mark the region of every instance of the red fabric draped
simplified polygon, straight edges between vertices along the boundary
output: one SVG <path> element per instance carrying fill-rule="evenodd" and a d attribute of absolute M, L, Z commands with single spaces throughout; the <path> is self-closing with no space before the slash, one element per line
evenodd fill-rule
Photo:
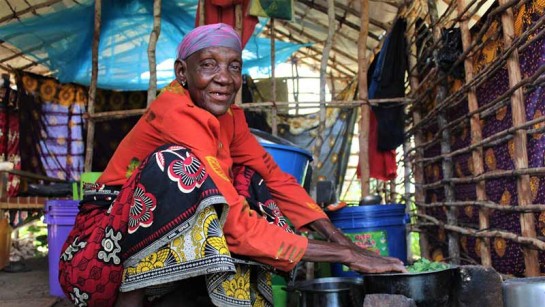
<path fill-rule="evenodd" d="M 204 0 L 204 11 L 205 20 L 204 24 L 225 23 L 230 25 L 236 29 L 236 20 L 235 15 L 236 9 L 236 5 L 241 4 L 242 6 L 242 32 L 241 36 L 243 49 L 246 44 L 253 33 L 256 25 L 258 22 L 258 18 L 254 16 L 250 16 L 248 13 L 249 4 L 250 0 Z M 200 21 L 200 6 L 198 7 L 195 26 L 198 26 Z"/>
<path fill-rule="evenodd" d="M 370 177 L 382 180 L 390 180 L 395 179 L 397 175 L 396 154 L 396 150 L 384 151 L 378 151 L 378 124 L 374 114 L 371 110 L 370 114 L 368 150 L 369 156 Z M 357 177 L 361 178 L 360 165 L 358 162 Z"/>

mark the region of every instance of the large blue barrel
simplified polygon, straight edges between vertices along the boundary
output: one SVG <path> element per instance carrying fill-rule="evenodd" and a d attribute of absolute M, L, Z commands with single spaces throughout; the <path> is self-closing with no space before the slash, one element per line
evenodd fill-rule
<path fill-rule="evenodd" d="M 406 225 L 408 218 L 405 212 L 405 206 L 398 204 L 389 204 L 385 205 L 349 206 L 337 211 L 329 212 L 328 214 L 333 224 L 344 232 L 356 244 L 360 246 L 374 251 L 384 256 L 390 256 L 398 258 L 406 263 L 407 259 Z M 331 264 L 332 275 L 342 277 L 354 277 L 361 276 L 357 273 L 349 270 L 349 268 L 341 264 Z"/>

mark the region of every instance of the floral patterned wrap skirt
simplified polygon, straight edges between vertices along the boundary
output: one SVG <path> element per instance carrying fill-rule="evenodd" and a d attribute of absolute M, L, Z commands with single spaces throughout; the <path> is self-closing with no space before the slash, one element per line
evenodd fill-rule
<path fill-rule="evenodd" d="M 217 306 L 272 306 L 270 267 L 232 255 L 229 251 L 222 229 L 228 207 L 203 165 L 189 150 L 181 146 L 168 145 L 158 149 L 145 160 L 122 187 L 111 187 L 98 184 L 86 187 L 85 193 L 75 225 L 63 247 L 59 267 L 59 280 L 66 295 L 78 306 L 114 306 L 119 291 L 125 292 L 144 288 L 147 298 L 151 299 L 173 290 L 177 281 L 204 275 L 210 300 Z M 251 207 L 287 231 L 291 231 L 257 173 L 245 167 L 236 167 L 234 171 L 236 189 L 248 199 Z"/>

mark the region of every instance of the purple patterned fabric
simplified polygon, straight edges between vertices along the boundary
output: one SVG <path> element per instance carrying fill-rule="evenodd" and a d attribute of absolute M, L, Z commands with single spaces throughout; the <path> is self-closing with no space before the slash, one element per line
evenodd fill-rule
<path fill-rule="evenodd" d="M 184 60 L 194 53 L 204 48 L 217 46 L 220 47 L 227 47 L 239 52 L 242 52 L 242 46 L 240 37 L 232 27 L 223 23 L 219 23 L 217 24 L 212 24 L 198 27 L 189 32 L 183 39 L 177 49 L 177 59 Z"/>
<path fill-rule="evenodd" d="M 500 238 L 490 238 L 492 266 L 502 274 L 524 275 L 525 267 L 522 246 L 518 243 Z M 484 172 L 514 170 L 514 145 L 512 139 L 500 143 L 487 145 L 483 148 Z M 518 206 L 518 195 L 515 177 L 505 177 L 485 181 L 486 199 L 504 206 Z M 491 102 L 509 89 L 509 79 L 507 70 L 504 66 L 476 89 L 478 105 L 482 106 Z M 520 54 L 520 64 L 523 77 L 529 77 L 545 65 L 545 38 L 538 38 Z M 482 118 L 482 137 L 485 138 L 514 126 L 509 102 L 505 105 Z M 540 85 L 532 88 L 527 86 L 525 96 L 526 120 L 531 120 L 545 115 L 545 86 Z M 520 214 L 492 210 L 489 216 L 490 230 L 498 230 L 521 234 Z M 529 168 L 545 167 L 545 133 L 528 135 L 527 148 Z M 525 5 L 515 14 L 519 31 L 525 30 L 541 17 L 545 1 L 541 0 L 534 0 Z M 428 232 L 432 257 L 439 259 L 449 257 L 445 231 L 431 226 Z M 460 236 L 461 254 L 466 263 L 480 263 L 481 254 L 479 240 L 474 237 Z M 504 48 L 500 37 L 482 48 L 481 53 L 476 54 L 477 59 L 474 64 L 479 69 L 488 65 Z M 471 152 L 453 156 L 454 177 L 461 178 L 474 176 Z M 479 229 L 479 212 L 477 207 L 468 206 L 457 208 L 457 225 Z M 451 131 L 451 150 L 468 147 L 472 138 L 468 121 L 459 129 Z M 530 176 L 531 203 L 536 204 L 545 203 L 545 178 L 541 176 Z M 475 184 L 456 184 L 455 189 L 455 200 L 461 201 L 477 200 Z M 436 162 L 424 167 L 425 183 L 434 182 L 442 179 L 441 162 Z M 462 102 L 446 112 L 450 122 L 468 113 L 467 102 Z M 443 188 L 426 191 L 426 203 L 444 201 Z M 545 236 L 545 212 L 534 214 L 537 236 Z M 425 212 L 446 223 L 446 216 L 443 208 L 433 208 Z M 425 157 L 432 157 L 439 154 L 439 145 L 425 150 Z M 539 260 L 541 272 L 545 272 L 545 252 L 539 251 Z M 425 133 L 432 135 L 437 127 L 431 126 Z M 541 123 L 530 128 L 543 127 Z M 490 27 L 495 32 L 499 28 Z M 453 86 L 451 93 L 457 91 Z"/>

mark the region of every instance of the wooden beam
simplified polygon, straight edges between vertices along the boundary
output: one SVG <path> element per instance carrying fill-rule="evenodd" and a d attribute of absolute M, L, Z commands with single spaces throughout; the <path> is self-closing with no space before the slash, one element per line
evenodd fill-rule
<path fill-rule="evenodd" d="M 349 13 L 358 18 L 360 17 L 360 12 L 359 12 L 355 9 L 352 7 L 345 5 L 344 4 L 337 1 L 335 1 L 335 7 L 339 8 Z M 374 25 L 386 31 L 389 31 L 391 27 L 391 24 L 385 23 L 372 18 L 369 19 L 370 24 Z"/>
<path fill-rule="evenodd" d="M 307 0 L 298 0 L 297 3 L 301 3 L 322 13 L 327 14 L 327 7 L 320 5 L 315 2 Z M 360 25 L 355 24 L 347 20 L 344 17 L 337 15 L 335 17 L 338 22 L 342 25 L 346 25 L 351 28 L 359 32 L 360 32 Z M 368 36 L 378 41 L 382 40 L 378 36 L 371 32 L 368 32 Z"/>
<path fill-rule="evenodd" d="M 85 172 L 89 172 L 92 170 L 93 150 L 94 144 L 95 124 L 92 118 L 94 111 L 94 105 L 96 97 L 97 82 L 98 76 L 98 57 L 100 37 L 101 27 L 101 8 L 102 0 L 95 0 L 94 17 L 94 29 L 92 47 L 92 72 L 90 85 L 88 95 L 88 107 L 87 112 L 90 116 L 87 125 L 87 130 L 86 149 L 84 169 Z"/>
<path fill-rule="evenodd" d="M 315 55 L 310 54 L 300 50 L 299 50 L 295 53 L 303 56 L 303 57 L 299 59 L 300 63 L 301 63 L 312 69 L 316 70 L 316 61 L 320 61 L 320 57 Z M 331 70 L 343 75 L 343 79 L 347 79 L 351 80 L 353 79 L 355 74 L 350 74 L 346 72 L 334 67 L 330 65 L 329 67 Z M 310 59 L 315 60 L 311 62 L 307 60 Z"/>
<path fill-rule="evenodd" d="M 437 116 L 437 124 L 441 132 L 440 143 L 441 154 L 445 154 L 451 151 L 450 142 L 450 130 L 446 127 L 448 122 L 446 111 L 440 111 Z M 460 264 L 460 254 L 459 235 L 454 232 L 448 232 L 448 256 L 451 262 L 455 264 Z M 428 5 L 433 27 L 433 36 L 434 42 L 441 42 L 441 31 L 440 26 L 437 21 L 439 17 L 436 6 L 435 0 L 429 0 Z M 435 97 L 435 101 L 442 101 L 446 98 L 448 93 L 445 73 L 439 69 L 438 78 L 446 81 L 437 84 L 437 89 Z M 453 169 L 452 158 L 444 158 L 441 163 L 444 180 L 451 180 L 453 176 Z M 451 202 L 455 200 L 454 185 L 449 181 L 443 187 L 446 201 Z M 448 208 L 446 212 L 447 225 L 458 225 L 456 208 Z M 437 50 L 434 50 L 434 57 L 438 58 Z"/>
<path fill-rule="evenodd" d="M 305 44 L 306 43 L 299 39 L 295 38 L 291 36 L 287 33 L 279 29 L 275 29 L 275 34 L 277 34 L 281 35 L 285 37 L 289 40 L 294 41 L 301 44 Z M 353 75 L 356 75 L 356 71 L 353 70 L 349 67 L 341 63 L 334 61 L 330 59 L 330 61 L 335 65 L 339 65 L 337 66 L 341 67 L 349 72 Z M 307 48 L 320 55 L 322 54 L 322 51 L 317 48 L 313 46 L 309 46 L 305 48 Z M 318 62 L 320 62 L 320 59 L 317 59 Z M 267 29 L 268 25 L 264 28 Z"/>
<path fill-rule="evenodd" d="M 270 30 L 271 52 L 271 69 L 272 85 L 272 89 L 271 96 L 273 104 L 272 113 L 272 134 L 276 137 L 278 133 L 277 126 L 277 115 L 276 98 L 276 88 L 275 65 L 275 36 L 276 38 L 275 31 L 275 19 L 271 17 L 270 21 L 270 25 L 269 30 Z"/>
<path fill-rule="evenodd" d="M 304 32 L 304 29 L 298 29 L 293 25 L 289 23 L 284 21 L 282 25 L 292 31 L 296 31 L 300 35 L 304 36 L 314 42 L 321 44 L 325 46 L 325 45 L 324 41 L 306 32 Z M 334 52 L 339 54 L 343 56 L 356 62 L 358 59 L 352 55 L 348 53 L 337 48 L 335 48 L 331 47 L 331 48 Z M 330 31 L 329 27 L 328 26 L 328 31 Z M 335 31 L 335 29 L 332 30 Z"/>
<path fill-rule="evenodd" d="M 327 30 L 328 26 L 320 22 L 318 19 L 307 16 L 296 11 L 295 14 L 300 20 L 299 24 L 296 19 L 295 24 L 302 25 L 300 26 L 304 28 L 306 26 L 302 23 L 307 23 L 311 25 L 318 25 Z M 337 31 L 336 34 L 337 35 L 351 41 L 355 41 L 355 37 L 352 37 L 348 35 L 341 31 Z M 298 30 L 298 34 L 302 35 L 305 34 L 302 30 Z M 369 45 L 367 46 L 368 50 L 373 50 L 373 48 L 370 48 Z M 290 23 L 291 24 L 293 25 L 293 23 Z"/>
<path fill-rule="evenodd" d="M 416 204 L 425 202 L 425 195 L 424 190 L 421 185 L 424 181 L 424 174 L 423 163 L 418 161 L 423 157 L 423 151 L 421 146 L 423 143 L 422 129 L 419 129 L 414 132 L 414 145 L 417 149 L 414 155 L 414 168 L 415 192 L 415 200 Z M 409 49 L 408 54 L 409 76 L 409 80 L 411 92 L 411 96 L 415 95 L 416 91 L 420 88 L 420 84 L 416 69 L 417 63 L 417 50 L 416 41 L 412 39 L 415 35 L 415 24 L 411 23 L 406 34 L 407 45 Z M 421 233 L 419 236 L 419 241 L 421 256 L 424 258 L 430 259 L 430 252 L 428 239 L 425 233 Z M 412 108 L 412 114 L 413 126 L 418 124 L 421 120 L 421 116 L 419 108 Z M 420 214 L 426 214 L 426 209 L 417 205 L 417 212 Z M 410 144 L 404 144 L 404 150 L 407 154 L 409 151 Z M 410 183 L 410 178 L 406 175 L 405 181 Z M 410 162 L 410 157 L 405 158 Z M 411 198 L 408 194 L 405 198 Z"/>
<path fill-rule="evenodd" d="M 2 23 L 12 19 L 17 18 L 23 15 L 41 8 L 44 8 L 50 6 L 59 2 L 62 2 L 62 0 L 51 0 L 42 3 L 31 6 L 20 11 L 14 12 L 11 14 L 0 18 L 0 23 Z"/>
<path fill-rule="evenodd" d="M 205 25 L 205 17 L 206 19 L 205 12 L 205 0 L 198 0 L 198 4 L 199 22 L 199 26 Z"/>
<path fill-rule="evenodd" d="M 324 140 L 323 134 L 325 130 L 326 115 L 325 96 L 327 70 L 326 72 L 330 52 L 332 48 L 334 33 L 336 28 L 335 21 L 335 4 L 334 0 L 327 0 L 328 4 L 328 22 L 329 24 L 327 37 L 324 43 L 324 48 L 321 61 L 320 70 L 320 91 L 319 126 L 318 124 L 317 137 L 313 153 L 317 162 L 319 160 L 320 154 Z"/>
<path fill-rule="evenodd" d="M 157 93 L 157 81 L 156 48 L 157 42 L 159 38 L 161 30 L 161 0 L 154 0 L 153 7 L 153 27 L 150 35 L 148 47 L 148 56 L 150 77 L 149 78 L 149 85 L 147 93 L 147 106 L 149 107 L 153 100 L 155 100 Z"/>
<path fill-rule="evenodd" d="M 393 0 L 370 0 L 370 2 L 375 2 L 387 4 L 397 8 L 400 8 L 403 4 L 397 1 Z"/>
<path fill-rule="evenodd" d="M 369 4 L 368 0 L 360 0 L 361 16 L 361 29 L 358 41 L 358 89 L 359 99 L 366 101 L 368 100 L 368 89 L 367 70 L 368 72 L 367 44 L 369 20 Z M 368 150 L 369 135 L 370 107 L 367 103 L 361 106 L 361 112 L 359 140 L 360 153 L 359 156 L 360 172 L 361 194 L 361 198 L 368 195 L 370 191 L 369 148 Z"/>
<path fill-rule="evenodd" d="M 482 130 L 479 113 L 475 113 L 470 119 L 471 141 L 472 144 L 478 143 L 482 141 Z M 473 176 L 478 176 L 484 173 L 483 154 L 483 149 L 480 145 L 472 151 Z M 463 18 L 459 21 L 464 51 L 471 48 L 472 38 L 469 28 L 469 18 Z M 488 267 L 492 266 L 490 246 L 490 242 L 489 238 L 485 238 L 480 242 L 481 264 Z M 464 59 L 465 79 L 466 83 L 472 82 L 474 75 L 473 58 L 469 56 Z M 479 208 L 479 228 L 483 230 L 490 228 L 489 217 L 489 210 L 486 208 Z M 475 88 L 471 88 L 467 94 L 468 108 L 469 112 L 474 112 L 479 107 Z M 481 181 L 476 184 L 476 195 L 478 201 L 487 201 L 485 181 Z M 466 0 L 457 0 L 457 9 L 459 14 L 464 14 L 466 4 Z"/>
<path fill-rule="evenodd" d="M 517 130 L 514 135 L 514 159 L 515 169 L 523 169 L 528 167 L 527 144 L 527 135 L 525 130 Z M 526 115 L 523 92 L 523 88 L 519 88 L 512 94 L 511 99 L 512 121 L 513 126 L 518 126 L 525 123 L 526 119 Z M 509 48 L 512 44 L 515 36 L 513 10 L 508 8 L 501 14 L 501 19 L 503 34 L 505 48 Z M 525 266 L 525 275 L 528 277 L 540 275 L 540 268 L 537 250 L 526 247 L 524 247 L 523 251 Z M 509 79 L 509 86 L 513 87 L 522 80 L 521 75 L 519 57 L 518 51 L 515 49 L 507 59 L 507 67 Z M 519 206 L 524 206 L 532 203 L 529 175 L 524 175 L 517 178 L 517 198 Z M 531 213 L 520 214 L 521 233 L 523 237 L 536 238 L 535 215 Z M 507 5 L 508 0 L 499 0 L 500 5 Z"/>

